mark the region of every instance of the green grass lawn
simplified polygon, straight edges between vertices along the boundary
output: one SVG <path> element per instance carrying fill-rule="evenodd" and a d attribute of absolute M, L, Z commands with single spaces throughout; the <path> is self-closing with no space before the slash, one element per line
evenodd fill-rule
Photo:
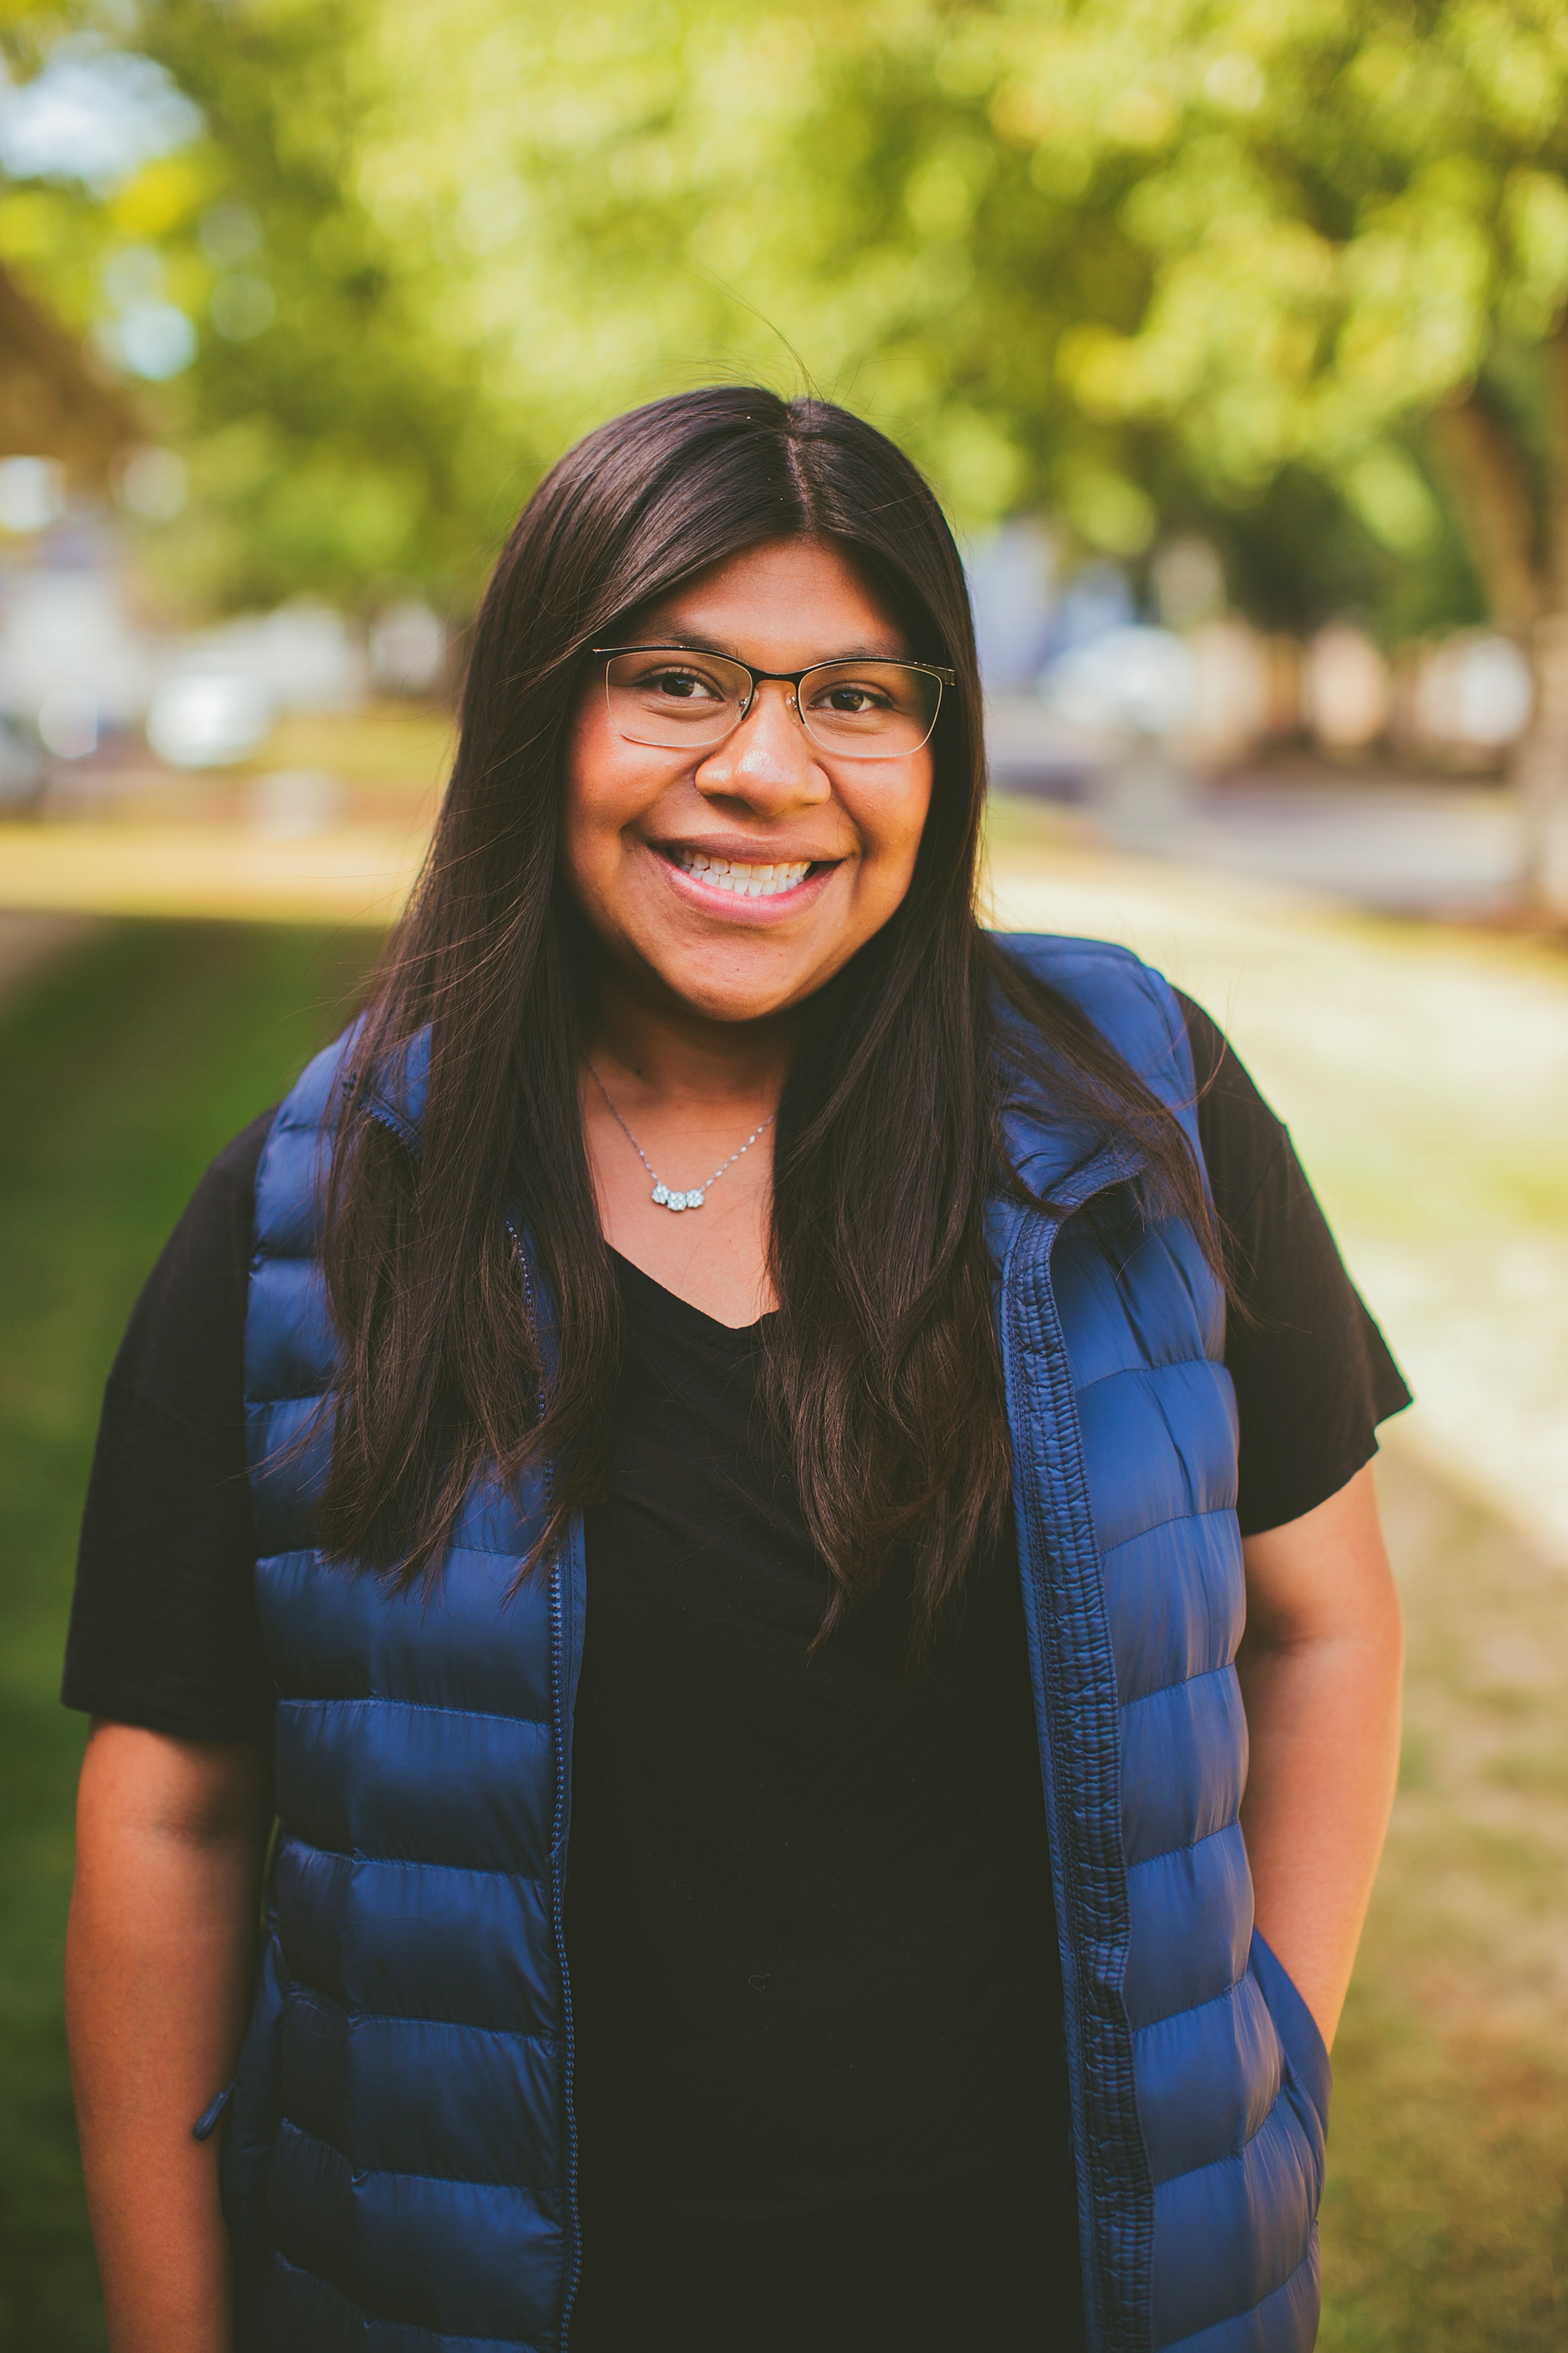
<path fill-rule="evenodd" d="M 4 2353 L 92 2353 L 104 2340 L 76 2167 L 58 1994 L 74 1781 L 83 1729 L 56 1701 L 77 1523 L 102 1382 L 136 1290 L 204 1165 L 335 1029 L 374 944 L 367 935 L 250 926 L 126 924 L 102 934 L 0 1016 L 0 2347 Z M 1409 1735 L 1395 1822 L 1336 2058 L 1338 2083 L 1324 2213 L 1326 2353 L 1557 2353 L 1568 2337 L 1568 1580 L 1482 1513 L 1446 1493 L 1406 1451 L 1385 1462 L 1385 1507 L 1411 1625 Z"/>
<path fill-rule="evenodd" d="M 1568 2342 L 1568 1576 L 1479 1510 L 1440 1487 L 1407 1448 L 1390 1446 L 1380 1472 L 1384 1520 L 1405 1606 L 1408 1644 L 1405 1745 L 1394 1821 L 1334 2057 L 1336 2085 L 1323 2214 L 1324 2320 L 1320 2353 L 1552 2353 Z"/>
<path fill-rule="evenodd" d="M 78 1521 L 103 1380 L 137 1290 L 204 1166 L 234 1132 L 280 1094 L 310 1052 L 333 1032 L 375 943 L 370 935 L 255 926 L 123 924 L 100 936 L 0 1012 L 0 2344 L 7 2353 L 87 2353 L 105 2340 L 81 2202 L 60 2020 L 59 1971 L 70 1853 L 71 1803 L 84 1727 L 56 1698 Z"/>

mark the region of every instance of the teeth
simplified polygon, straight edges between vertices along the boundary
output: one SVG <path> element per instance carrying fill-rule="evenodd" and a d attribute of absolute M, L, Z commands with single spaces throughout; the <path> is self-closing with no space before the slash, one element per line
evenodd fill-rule
<path fill-rule="evenodd" d="M 748 898 L 777 895 L 796 887 L 810 872 L 810 860 L 773 863 L 751 863 L 711 857 L 700 852 L 678 848 L 674 854 L 677 861 L 687 871 L 701 874 L 708 885 Z"/>

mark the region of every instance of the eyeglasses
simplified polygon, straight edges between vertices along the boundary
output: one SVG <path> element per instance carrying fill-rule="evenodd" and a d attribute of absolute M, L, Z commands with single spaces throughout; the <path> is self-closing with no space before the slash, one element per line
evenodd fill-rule
<path fill-rule="evenodd" d="M 591 649 L 605 664 L 605 690 L 609 721 L 625 741 L 670 750 L 710 749 L 723 742 L 746 719 L 760 683 L 773 680 L 788 685 L 796 716 L 814 743 L 835 757 L 870 760 L 909 756 L 925 745 L 935 725 L 943 687 L 955 684 L 955 671 L 936 665 L 882 659 L 849 659 L 816 664 L 796 673 L 765 673 L 726 656 L 668 646 Z"/>

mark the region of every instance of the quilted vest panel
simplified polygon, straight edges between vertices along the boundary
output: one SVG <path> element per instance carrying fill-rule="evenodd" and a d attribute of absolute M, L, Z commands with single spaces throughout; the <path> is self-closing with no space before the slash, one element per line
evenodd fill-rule
<path fill-rule="evenodd" d="M 1000 1211 L 994 1222 L 1024 1583 L 1062 1946 L 1086 2293 L 1093 2346 L 1305 2353 L 1317 2333 L 1317 2230 L 1328 2091 L 1327 2058 L 1310 2015 L 1252 1926 L 1251 1883 L 1237 1817 L 1246 1776 L 1247 1732 L 1233 1662 L 1244 1622 L 1234 1395 L 1223 1364 L 1223 1300 L 1188 1229 L 1116 1214 L 1125 1169 L 1113 1153 L 1073 1162 L 1074 1139 L 1014 1124 L 1018 1165 L 1058 1214 Z M 1121 952 L 1089 942 L 1014 940 L 1009 944 L 1087 1011 L 1196 1138 L 1192 1064 L 1178 1006 L 1166 985 Z"/>
<path fill-rule="evenodd" d="M 279 1113 L 258 1173 L 256 1242 L 247 1332 L 247 1413 L 258 1546 L 257 1597 L 277 1692 L 276 1788 L 280 1831 L 270 1889 L 271 1936 L 225 2153 L 226 2189 L 239 2248 L 240 2344 L 304 2353 L 350 2344 L 388 2353 L 464 2347 L 556 2348 L 569 2285 L 570 2013 L 561 1941 L 570 1718 L 582 1611 L 580 1541 L 549 1575 L 510 1593 L 542 1505 L 538 1484 L 515 1499 L 489 1482 L 469 1495 L 436 1591 L 400 1598 L 321 1562 L 310 1541 L 310 1497 L 324 1464 L 323 1438 L 306 1439 L 334 1365 L 314 1247 L 324 1118 L 339 1058 L 337 1048 L 313 1064 Z"/>
<path fill-rule="evenodd" d="M 576 2263 L 571 2008 L 561 1924 L 570 1812 L 571 1717 L 586 1599 L 581 1530 L 549 1575 L 510 1590 L 542 1497 L 478 1483 L 434 1593 L 393 1598 L 372 1578 L 324 1567 L 310 1544 L 310 1500 L 325 1460 L 317 1414 L 334 1361 L 314 1250 L 324 1123 L 342 1044 L 314 1062 L 280 1112 L 259 1167 L 246 1386 L 263 1630 L 278 1690 L 278 1844 L 266 1955 L 223 2155 L 242 2344 L 260 2352 L 564 2353 Z M 1223 1303 L 1190 1233 L 1131 1218 L 1120 1160 L 1018 1118 L 1014 1154 L 1053 1211 L 994 1210 L 997 1307 L 1014 1445 L 1020 1557 L 1056 1884 L 1088 2318 L 1092 2353 L 1307 2353 L 1317 2326 L 1316 2236 L 1328 2067 L 1310 2017 L 1251 1925 L 1251 1887 L 1237 1820 L 1247 1737 L 1232 1661 L 1243 1621 L 1233 1397 L 1223 1366 Z M 1009 943 L 1084 1009 L 1191 1125 L 1192 1064 L 1170 989 L 1123 952 L 1077 941 Z M 424 1073 L 416 1051 L 382 1110 L 416 1151 Z"/>

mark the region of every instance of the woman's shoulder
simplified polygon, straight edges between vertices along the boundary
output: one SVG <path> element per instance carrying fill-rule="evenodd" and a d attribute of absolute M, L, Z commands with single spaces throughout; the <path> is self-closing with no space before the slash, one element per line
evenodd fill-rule
<path fill-rule="evenodd" d="M 362 1015 L 310 1061 L 278 1109 L 273 1134 L 320 1131 L 331 1124 L 334 1103 L 343 1082 L 353 1078 L 355 1059 L 366 1026 Z M 369 1108 L 416 1137 L 424 1108 L 428 1079 L 430 1032 L 426 1028 L 384 1050 L 368 1092 Z"/>
<path fill-rule="evenodd" d="M 995 948 L 1022 965 L 1035 977 L 1061 991 L 1092 1012 L 1097 1005 L 1142 1007 L 1157 1010 L 1163 1021 L 1180 1023 L 1175 992 L 1163 975 L 1123 944 L 1083 936 L 996 932 L 989 935 Z"/>
<path fill-rule="evenodd" d="M 319 1239 L 320 1214 L 337 1105 L 345 1084 L 353 1083 L 365 1026 L 362 1016 L 310 1060 L 275 1113 L 255 1174 L 257 1250 L 262 1259 L 313 1256 Z M 416 1163 L 420 1156 L 422 1123 L 427 1085 L 430 1036 L 426 1028 L 381 1051 L 362 1101 L 364 1108 L 395 1133 Z"/>
<path fill-rule="evenodd" d="M 995 946 L 1044 978 L 1055 978 L 1058 974 L 1133 980 L 1140 976 L 1155 980 L 1162 979 L 1132 949 L 1119 944 L 1089 936 L 996 931 L 987 934 Z"/>
<path fill-rule="evenodd" d="M 1130 949 L 1115 943 L 1072 935 L 996 933 L 990 935 L 994 947 L 1023 966 L 1031 976 L 1068 999 L 1144 1080 L 1163 1094 L 1191 1100 L 1192 1068 L 1186 1022 L 1177 993 L 1165 976 Z"/>

